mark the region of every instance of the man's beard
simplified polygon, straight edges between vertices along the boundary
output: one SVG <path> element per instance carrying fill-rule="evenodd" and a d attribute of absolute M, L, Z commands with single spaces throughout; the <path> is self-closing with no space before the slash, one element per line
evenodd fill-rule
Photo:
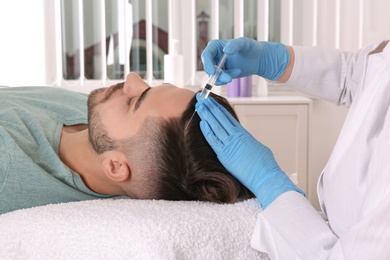
<path fill-rule="evenodd" d="M 100 94 L 106 90 L 106 88 L 101 88 L 93 90 L 89 95 L 88 100 L 88 135 L 89 141 L 97 154 L 101 154 L 107 151 L 113 150 L 117 148 L 116 141 L 109 137 L 107 132 L 101 122 L 101 118 L 100 114 L 96 108 L 100 104 L 102 104 L 108 100 L 114 92 L 122 88 L 123 88 L 124 83 L 119 83 L 111 90 L 109 94 L 102 99 L 98 100 Z"/>

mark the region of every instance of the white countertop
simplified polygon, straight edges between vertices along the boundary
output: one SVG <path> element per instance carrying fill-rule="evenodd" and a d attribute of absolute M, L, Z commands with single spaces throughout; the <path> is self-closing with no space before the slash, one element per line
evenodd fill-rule
<path fill-rule="evenodd" d="M 260 97 L 245 97 L 231 98 L 227 98 L 227 99 L 230 103 L 235 105 L 242 104 L 311 104 L 312 100 L 309 98 L 304 96 L 296 95 L 268 95 L 270 96 Z"/>

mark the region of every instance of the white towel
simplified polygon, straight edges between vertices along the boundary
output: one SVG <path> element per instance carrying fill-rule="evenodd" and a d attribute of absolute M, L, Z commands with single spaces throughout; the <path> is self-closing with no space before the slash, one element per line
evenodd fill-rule
<path fill-rule="evenodd" d="M 122 200 L 97 200 L 50 205 L 16 211 L 0 215 L 0 259 L 203 259 L 268 259 L 267 255 L 254 250 L 250 247 L 250 242 L 257 218 L 261 209 L 256 199 L 252 199 L 237 203 L 220 205 L 206 202 L 140 200 L 120 199 Z"/>

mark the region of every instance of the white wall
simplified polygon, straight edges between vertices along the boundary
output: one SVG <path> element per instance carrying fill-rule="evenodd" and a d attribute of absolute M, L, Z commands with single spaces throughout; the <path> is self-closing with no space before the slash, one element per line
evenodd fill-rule
<path fill-rule="evenodd" d="M 43 23 L 44 19 L 43 0 L 13 0 L 11 1 L 0 1 L 0 30 L 1 34 L 0 49 L 0 85 L 9 85 L 13 86 L 20 85 L 45 85 L 45 63 L 44 28 Z"/>

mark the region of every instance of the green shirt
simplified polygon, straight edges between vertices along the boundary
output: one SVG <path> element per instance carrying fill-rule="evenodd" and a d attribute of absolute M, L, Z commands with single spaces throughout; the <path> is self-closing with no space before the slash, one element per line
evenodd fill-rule
<path fill-rule="evenodd" d="M 87 95 L 53 87 L 19 87 L 17 88 L 0 88 L 0 214 L 14 210 L 55 203 L 96 199 L 112 197 L 112 196 L 98 194 L 90 190 L 83 182 L 79 174 L 69 169 L 59 158 L 59 143 L 63 125 L 87 124 Z"/>

